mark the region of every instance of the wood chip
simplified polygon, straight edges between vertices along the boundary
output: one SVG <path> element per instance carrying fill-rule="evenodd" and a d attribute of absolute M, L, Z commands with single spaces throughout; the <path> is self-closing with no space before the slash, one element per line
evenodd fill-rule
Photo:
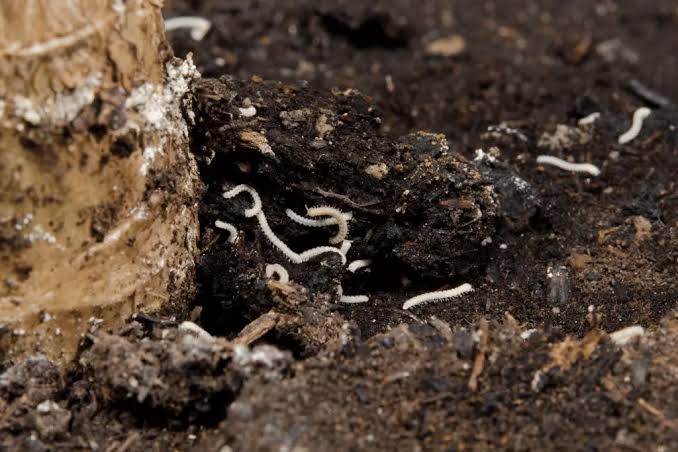
<path fill-rule="evenodd" d="M 647 238 L 651 235 L 652 225 L 650 221 L 646 218 L 642 216 L 634 216 L 630 219 L 636 231 L 635 236 L 636 240 L 643 240 Z"/>
<path fill-rule="evenodd" d="M 237 337 L 233 341 L 234 344 L 245 345 L 249 345 L 262 337 L 276 326 L 279 317 L 277 313 L 269 311 L 256 319 L 243 328 Z"/>
<path fill-rule="evenodd" d="M 262 154 L 275 155 L 265 136 L 260 133 L 250 130 L 245 130 L 240 133 L 240 140 L 242 144 L 246 147 L 251 149 L 255 149 L 259 150 Z"/>

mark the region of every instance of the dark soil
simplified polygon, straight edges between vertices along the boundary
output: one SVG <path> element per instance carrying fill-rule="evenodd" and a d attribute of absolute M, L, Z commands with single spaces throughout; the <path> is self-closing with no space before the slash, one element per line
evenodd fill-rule
<path fill-rule="evenodd" d="M 422 1 L 166 1 L 166 16 L 199 15 L 212 21 L 212 29 L 201 43 L 193 41 L 185 29 L 169 34 L 177 57 L 190 51 L 204 76 L 191 93 L 191 150 L 197 157 L 205 189 L 201 205 L 202 247 L 192 319 L 211 334 L 188 332 L 164 317 L 141 316 L 119 332 L 92 332 L 74 369 L 61 373 L 42 358 L 4 365 L 0 381 L 0 446 L 8 449 L 185 450 L 505 450 L 678 450 L 678 279 L 678 132 L 678 60 L 678 6 L 672 1 L 473 2 Z M 351 213 L 348 260 L 372 259 L 370 268 L 348 273 L 336 254 L 324 254 L 303 264 L 291 264 L 265 237 L 255 219 L 242 215 L 253 201 L 247 193 L 225 200 L 221 194 L 239 183 L 257 189 L 271 229 L 296 252 L 327 244 L 337 227 L 306 228 L 284 215 L 287 208 L 304 215 L 308 206 L 329 205 Z M 469 282 L 475 291 L 455 299 L 400 309 L 408 297 Z M 598 178 L 535 164 L 540 153 L 594 163 L 602 170 Z M 642 105 L 654 109 L 636 139 L 622 146 L 616 139 L 629 128 L 633 111 Z M 641 339 L 620 348 L 609 340 L 607 332 L 638 324 L 648 331 Z M 266 264 L 282 263 L 290 273 L 290 285 L 265 278 Z M 370 295 L 367 304 L 338 304 L 338 285 L 348 295 Z M 230 222 L 240 233 L 233 244 L 214 221 Z M 455 35 L 447 42 L 451 55 L 432 54 L 432 42 Z M 578 126 L 578 120 L 595 111 L 601 115 L 592 125 Z"/>

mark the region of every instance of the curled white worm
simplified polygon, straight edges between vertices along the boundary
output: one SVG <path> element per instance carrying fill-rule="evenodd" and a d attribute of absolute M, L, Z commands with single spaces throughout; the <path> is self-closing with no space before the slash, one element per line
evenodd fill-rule
<path fill-rule="evenodd" d="M 346 238 L 348 234 L 348 223 L 343 213 L 339 210 L 335 208 L 327 206 L 320 206 L 316 207 L 310 208 L 307 211 L 308 216 L 314 217 L 321 216 L 328 216 L 334 218 L 338 227 L 338 231 L 336 235 L 328 240 L 332 244 L 338 244 L 343 242 Z"/>
<path fill-rule="evenodd" d="M 190 34 L 191 38 L 196 41 L 201 41 L 207 34 L 211 27 L 211 23 L 207 20 L 201 17 L 195 16 L 183 16 L 179 17 L 175 17 L 165 20 L 165 30 L 170 31 L 182 28 L 191 28 Z"/>
<path fill-rule="evenodd" d="M 644 107 L 639 108 L 633 113 L 632 124 L 628 131 L 618 137 L 618 144 L 625 144 L 636 138 L 640 132 L 643 124 L 644 119 L 648 117 L 651 113 L 651 109 Z"/>
<path fill-rule="evenodd" d="M 223 198 L 230 199 L 245 191 L 249 193 L 253 200 L 253 205 L 251 208 L 244 210 L 244 215 L 249 218 L 257 215 L 262 209 L 262 204 L 261 199 L 258 194 L 256 190 L 249 186 L 244 184 L 241 184 L 222 194 Z"/>
<path fill-rule="evenodd" d="M 406 301 L 401 309 L 407 310 L 420 304 L 432 301 L 437 301 L 449 299 L 460 296 L 461 295 L 473 291 L 473 287 L 469 284 L 465 283 L 453 289 L 431 292 L 422 294 L 411 298 Z"/>
<path fill-rule="evenodd" d="M 597 177 L 600 173 L 600 169 L 596 166 L 592 164 L 588 163 L 571 163 L 557 157 L 544 155 L 537 156 L 537 163 L 551 165 L 567 171 L 578 172 L 585 172 L 590 174 Z"/>
<path fill-rule="evenodd" d="M 342 265 L 346 263 L 346 257 L 338 248 L 326 246 L 309 249 L 300 254 L 295 252 L 279 238 L 275 234 L 270 227 L 262 209 L 255 215 L 264 234 L 271 243 L 281 251 L 291 261 L 297 264 L 305 262 L 321 254 L 330 252 L 339 254 L 342 260 Z"/>
<path fill-rule="evenodd" d="M 601 113 L 599 112 L 594 112 L 582 118 L 578 121 L 578 125 L 580 125 L 580 126 L 593 124 L 601 115 Z"/>
<path fill-rule="evenodd" d="M 286 209 L 286 215 L 292 220 L 304 226 L 311 227 L 322 227 L 336 225 L 337 222 L 336 218 L 332 217 L 324 219 L 315 219 L 307 218 L 296 213 L 290 209 Z M 349 221 L 353 218 L 353 214 L 350 212 L 342 213 L 343 217 L 348 221 Z"/>
<path fill-rule="evenodd" d="M 354 273 L 358 270 L 362 268 L 367 267 L 372 264 L 372 260 L 370 259 L 362 259 L 360 260 L 356 260 L 349 263 L 348 267 L 347 267 L 350 272 Z"/>
<path fill-rule="evenodd" d="M 289 282 L 289 274 L 283 266 L 279 264 L 267 264 L 265 268 L 265 274 L 266 278 L 271 278 L 274 274 L 278 276 L 278 281 L 285 284 Z"/>
<path fill-rule="evenodd" d="M 614 332 L 609 335 L 610 338 L 613 343 L 620 346 L 624 345 L 631 341 L 631 340 L 644 334 L 644 328 L 638 325 L 634 325 Z"/>
<path fill-rule="evenodd" d="M 229 243 L 233 243 L 236 241 L 238 232 L 236 228 L 232 225 L 230 223 L 224 222 L 220 220 L 216 220 L 214 225 L 218 228 L 223 229 L 229 232 L 229 236 L 228 241 Z"/>

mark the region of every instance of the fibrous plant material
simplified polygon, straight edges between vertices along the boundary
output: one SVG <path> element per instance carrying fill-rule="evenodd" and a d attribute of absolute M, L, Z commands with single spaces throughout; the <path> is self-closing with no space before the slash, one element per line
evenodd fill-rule
<path fill-rule="evenodd" d="M 191 28 L 190 34 L 191 38 L 196 41 L 201 41 L 209 31 L 211 27 L 210 21 L 201 17 L 195 16 L 183 16 L 179 17 L 175 17 L 165 20 L 165 30 L 170 31 L 182 28 Z"/>
<path fill-rule="evenodd" d="M 632 120 L 632 124 L 630 128 L 623 134 L 619 136 L 618 141 L 619 144 L 625 144 L 635 139 L 640 132 L 644 121 L 651 113 L 650 109 L 646 107 L 641 107 L 634 111 Z"/>
<path fill-rule="evenodd" d="M 265 270 L 265 274 L 266 278 L 270 278 L 277 274 L 278 281 L 285 284 L 289 282 L 289 274 L 283 266 L 279 264 L 267 264 Z"/>
<path fill-rule="evenodd" d="M 473 291 L 473 287 L 470 284 L 466 283 L 455 288 L 447 290 L 431 292 L 425 293 L 408 299 L 403 305 L 402 309 L 406 310 L 421 304 L 433 301 L 440 301 L 454 298 L 469 292 Z"/>
<path fill-rule="evenodd" d="M 234 243 L 236 240 L 238 235 L 238 231 L 237 230 L 234 226 L 229 223 L 218 220 L 215 221 L 215 226 L 218 228 L 225 230 L 229 232 L 229 236 L 228 241 L 230 243 Z"/>
<path fill-rule="evenodd" d="M 324 216 L 328 216 L 335 219 L 336 223 L 338 226 L 338 231 L 336 235 L 329 239 L 330 244 L 338 244 L 343 242 L 346 238 L 348 234 L 348 223 L 343 212 L 335 208 L 327 206 L 319 206 L 308 209 L 307 214 L 312 217 Z"/>
<path fill-rule="evenodd" d="M 557 157 L 544 155 L 537 156 L 537 163 L 551 165 L 567 171 L 576 172 L 583 172 L 588 173 L 594 176 L 598 176 L 600 173 L 600 169 L 595 165 L 588 163 L 571 163 Z"/>

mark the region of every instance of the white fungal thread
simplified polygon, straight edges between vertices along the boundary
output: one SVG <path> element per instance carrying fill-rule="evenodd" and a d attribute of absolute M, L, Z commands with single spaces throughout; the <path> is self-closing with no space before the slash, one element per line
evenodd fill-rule
<path fill-rule="evenodd" d="M 588 163 L 571 163 L 557 157 L 544 155 L 537 156 L 537 163 L 551 165 L 567 171 L 588 173 L 594 176 L 598 176 L 600 173 L 600 169 L 595 165 Z"/>
<path fill-rule="evenodd" d="M 224 222 L 220 220 L 216 220 L 214 224 L 217 228 L 225 230 L 229 232 L 229 236 L 228 241 L 229 243 L 233 243 L 236 241 L 238 233 L 237 229 L 232 225 L 230 223 Z"/>
<path fill-rule="evenodd" d="M 343 295 L 343 288 L 340 284 L 337 289 L 337 293 L 339 297 L 339 302 L 349 304 L 355 304 L 364 303 L 369 301 L 369 297 L 365 295 Z"/>
<path fill-rule="evenodd" d="M 631 127 L 623 134 L 619 136 L 618 141 L 619 144 L 625 144 L 635 139 L 640 132 L 644 121 L 651 113 L 650 109 L 645 107 L 641 107 L 636 110 L 633 114 Z"/>
<path fill-rule="evenodd" d="M 578 125 L 581 126 L 593 124 L 596 120 L 598 120 L 602 113 L 598 112 L 594 112 L 582 118 L 578 121 Z"/>
<path fill-rule="evenodd" d="M 470 284 L 466 283 L 455 288 L 447 290 L 425 293 L 408 299 L 403 305 L 402 309 L 406 310 L 421 304 L 433 301 L 439 301 L 454 298 L 474 290 Z"/>
<path fill-rule="evenodd" d="M 265 268 L 265 274 L 266 278 L 270 278 L 274 275 L 277 275 L 279 282 L 286 284 L 289 282 L 289 274 L 283 266 L 279 264 L 267 264 Z"/>
<path fill-rule="evenodd" d="M 332 217 L 324 219 L 315 219 L 307 218 L 296 213 L 290 209 L 286 209 L 286 214 L 291 220 L 304 226 L 311 227 L 324 227 L 338 224 L 336 218 Z M 341 212 L 346 221 L 352 220 L 353 216 L 352 212 Z"/>
<path fill-rule="evenodd" d="M 312 217 L 327 216 L 334 218 L 338 227 L 338 231 L 336 235 L 329 239 L 330 244 L 338 244 L 343 242 L 346 238 L 348 234 L 348 223 L 343 213 L 338 209 L 328 206 L 320 206 L 316 207 L 310 208 L 307 211 L 307 215 Z"/>
<path fill-rule="evenodd" d="M 251 187 L 245 184 L 241 184 L 222 194 L 223 198 L 230 199 L 245 191 L 249 193 L 252 197 L 253 201 L 253 205 L 251 208 L 244 210 L 244 216 L 250 218 L 256 216 L 262 209 L 262 203 L 260 198 L 257 192 Z"/>
<path fill-rule="evenodd" d="M 179 17 L 175 17 L 165 20 L 165 30 L 170 31 L 182 28 L 191 28 L 190 34 L 191 38 L 196 41 L 201 41 L 207 34 L 211 27 L 210 21 L 201 17 L 195 16 L 183 16 Z"/>
<path fill-rule="evenodd" d="M 356 260 L 349 263 L 348 267 L 347 267 L 350 272 L 354 273 L 358 270 L 362 268 L 367 267 L 372 264 L 372 260 L 370 259 L 362 259 L 360 260 Z"/>
<path fill-rule="evenodd" d="M 644 335 L 644 328 L 638 325 L 634 325 L 614 332 L 609 335 L 611 341 L 615 344 L 619 346 L 625 345 L 635 338 Z"/>
<path fill-rule="evenodd" d="M 290 249 L 285 243 L 276 236 L 270 227 L 262 210 L 261 210 L 255 215 L 264 234 L 271 243 L 281 251 L 282 251 L 289 260 L 297 264 L 305 262 L 321 254 L 332 252 L 341 255 L 342 265 L 346 263 L 346 256 L 338 249 L 334 247 L 324 246 L 310 249 L 299 254 Z"/>

